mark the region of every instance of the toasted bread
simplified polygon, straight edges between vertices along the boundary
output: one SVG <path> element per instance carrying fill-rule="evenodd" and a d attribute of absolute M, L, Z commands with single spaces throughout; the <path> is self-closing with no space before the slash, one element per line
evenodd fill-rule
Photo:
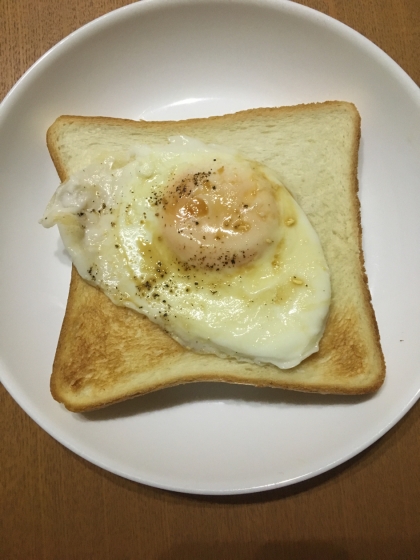
<path fill-rule="evenodd" d="M 308 216 L 319 236 L 331 273 L 332 298 L 329 316 L 319 351 L 292 369 L 282 370 L 272 365 L 258 365 L 233 359 L 195 353 L 181 346 L 147 318 L 129 309 L 116 306 L 102 292 L 83 281 L 73 267 L 68 302 L 51 375 L 51 391 L 54 398 L 73 411 L 87 411 L 165 387 L 196 381 L 221 381 L 321 393 L 360 394 L 376 391 L 384 381 L 385 365 L 365 272 L 361 240 L 360 207 L 358 197 L 357 167 L 360 132 L 360 117 L 354 105 L 344 102 L 327 102 L 290 107 L 257 109 L 224 116 L 173 122 L 148 122 L 96 117 L 61 116 L 48 130 L 47 143 L 51 156 L 62 181 L 81 168 L 109 154 L 128 150 L 135 144 L 163 144 L 169 136 L 182 134 L 197 138 L 204 142 L 230 146 L 276 170 Z"/>

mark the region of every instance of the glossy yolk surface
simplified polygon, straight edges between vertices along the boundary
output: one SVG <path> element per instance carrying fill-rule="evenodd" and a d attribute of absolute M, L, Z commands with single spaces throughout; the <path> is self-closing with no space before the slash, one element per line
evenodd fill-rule
<path fill-rule="evenodd" d="M 223 166 L 214 171 L 187 174 L 170 185 L 163 200 L 163 208 L 162 233 L 167 243 L 179 260 L 195 268 L 217 269 L 244 265 L 260 257 L 272 241 L 269 233 L 277 230 L 280 219 L 280 213 L 272 185 L 262 172 L 255 170 L 242 176 L 240 170 L 236 169 L 228 171 Z"/>

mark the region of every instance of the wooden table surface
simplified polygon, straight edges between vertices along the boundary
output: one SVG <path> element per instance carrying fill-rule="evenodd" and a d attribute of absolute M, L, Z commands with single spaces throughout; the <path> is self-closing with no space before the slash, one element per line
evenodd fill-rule
<path fill-rule="evenodd" d="M 420 558 L 420 402 L 413 408 L 402 421 L 378 442 L 354 459 L 326 474 L 288 488 L 237 497 L 201 497 L 178 494 L 147 487 L 122 479 L 86 462 L 59 444 L 36 425 L 0 386 L 0 559 L 160 559 L 282 559 L 286 558 L 361 559 Z M 47 50 L 68 34 L 98 16 L 129 3 L 124 0 L 0 0 L 0 100 L 22 74 Z M 389 54 L 420 85 L 420 0 L 301 0 L 303 4 L 328 14 L 362 33 Z"/>

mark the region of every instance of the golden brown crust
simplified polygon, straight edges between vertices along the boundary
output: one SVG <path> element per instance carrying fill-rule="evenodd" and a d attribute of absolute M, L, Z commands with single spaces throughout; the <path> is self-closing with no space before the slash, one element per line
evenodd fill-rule
<path fill-rule="evenodd" d="M 356 109 L 351 104 L 344 104 L 347 110 L 353 112 L 354 130 L 351 158 L 351 203 L 357 242 L 359 270 L 355 271 L 356 290 L 363 304 L 333 292 L 333 298 L 329 317 L 319 351 L 294 368 L 282 371 L 271 365 L 259 365 L 207 355 L 196 354 L 182 347 L 148 319 L 128 309 L 117 307 L 102 293 L 82 280 L 73 268 L 68 303 L 55 358 L 51 380 L 51 391 L 54 398 L 73 411 L 90 410 L 165 387 L 196 381 L 219 381 L 248 384 L 263 387 L 278 387 L 308 392 L 347 394 L 361 394 L 376 391 L 383 383 L 385 372 L 384 358 L 380 347 L 379 334 L 369 292 L 364 264 L 361 240 L 360 206 L 357 194 L 357 163 L 360 132 L 360 118 Z M 47 144 L 61 180 L 67 179 L 67 170 L 58 137 L 63 126 L 86 123 L 145 130 L 155 134 L 157 130 L 178 134 L 184 132 L 186 122 L 190 128 L 203 123 L 203 119 L 175 122 L 148 123 L 98 117 L 60 117 L 48 131 Z M 245 111 L 223 117 L 212 117 L 206 121 L 232 127 L 248 118 L 276 119 L 279 114 L 293 115 L 303 112 L 340 106 L 341 102 L 328 102 L 323 104 Z M 365 316 L 366 330 L 360 333 L 360 313 Z M 329 262 L 331 269 L 335 263 Z"/>
<path fill-rule="evenodd" d="M 129 309 L 117 307 L 100 291 L 84 282 L 73 267 L 68 304 L 57 349 L 51 380 L 51 391 L 54 398 L 73 411 L 91 410 L 159 389 L 189 382 L 212 381 L 249 384 L 259 387 L 275 387 L 300 391 L 348 395 L 369 393 L 377 390 L 383 382 L 383 376 L 378 376 L 373 385 L 369 377 L 364 385 L 359 379 L 365 375 L 367 354 L 370 350 L 357 335 L 357 310 L 347 310 L 341 318 L 336 312 L 331 314 L 318 352 L 293 369 L 282 371 L 271 365 L 258 365 L 222 359 L 215 356 L 196 354 L 182 347 L 161 329 L 145 317 Z M 323 365 L 328 360 L 328 369 Z M 113 394 L 110 400 L 109 387 Z"/>
<path fill-rule="evenodd" d="M 359 113 L 357 111 L 358 123 L 358 127 L 357 142 L 353 145 L 352 162 L 354 193 L 353 200 L 354 208 L 353 212 L 357 218 L 358 238 L 360 268 L 363 285 L 362 294 L 365 303 L 364 307 L 369 316 L 371 324 L 371 331 L 377 347 L 381 348 L 379 330 L 372 304 L 371 296 L 368 284 L 368 279 L 365 267 L 364 255 L 362 245 L 362 235 L 361 208 L 358 196 L 358 189 L 359 185 L 357 172 L 358 168 L 358 153 L 361 135 L 361 121 Z M 385 360 L 381 349 L 379 359 L 381 362 L 381 375 L 379 375 L 373 390 L 376 391 L 383 383 L 385 376 Z"/>

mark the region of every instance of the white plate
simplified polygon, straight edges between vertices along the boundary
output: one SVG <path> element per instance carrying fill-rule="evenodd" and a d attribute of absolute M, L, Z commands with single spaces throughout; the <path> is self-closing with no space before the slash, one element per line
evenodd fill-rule
<path fill-rule="evenodd" d="M 351 29 L 319 13 L 290 2 L 261 0 L 197 2 L 152 0 L 134 4 L 107 15 L 77 31 L 40 59 L 12 90 L 0 108 L 1 237 L 0 348 L 2 382 L 23 409 L 52 436 L 84 458 L 122 476 L 154 486 L 193 493 L 243 493 L 287 485 L 324 472 L 360 452 L 394 425 L 418 399 L 420 385 L 419 362 L 420 194 L 420 94 L 414 83 L 387 55 Z M 45 131 L 60 113 L 154 119 L 204 116 L 253 107 L 328 100 L 345 99 L 357 104 L 363 120 L 360 171 L 360 190 L 366 266 L 388 368 L 385 386 L 372 398 L 317 396 L 274 390 L 216 384 L 197 384 L 165 390 L 91 414 L 71 414 L 53 400 L 49 392 L 49 377 L 67 297 L 70 265 L 55 230 L 45 231 L 37 222 L 58 180 L 45 145 Z"/>

